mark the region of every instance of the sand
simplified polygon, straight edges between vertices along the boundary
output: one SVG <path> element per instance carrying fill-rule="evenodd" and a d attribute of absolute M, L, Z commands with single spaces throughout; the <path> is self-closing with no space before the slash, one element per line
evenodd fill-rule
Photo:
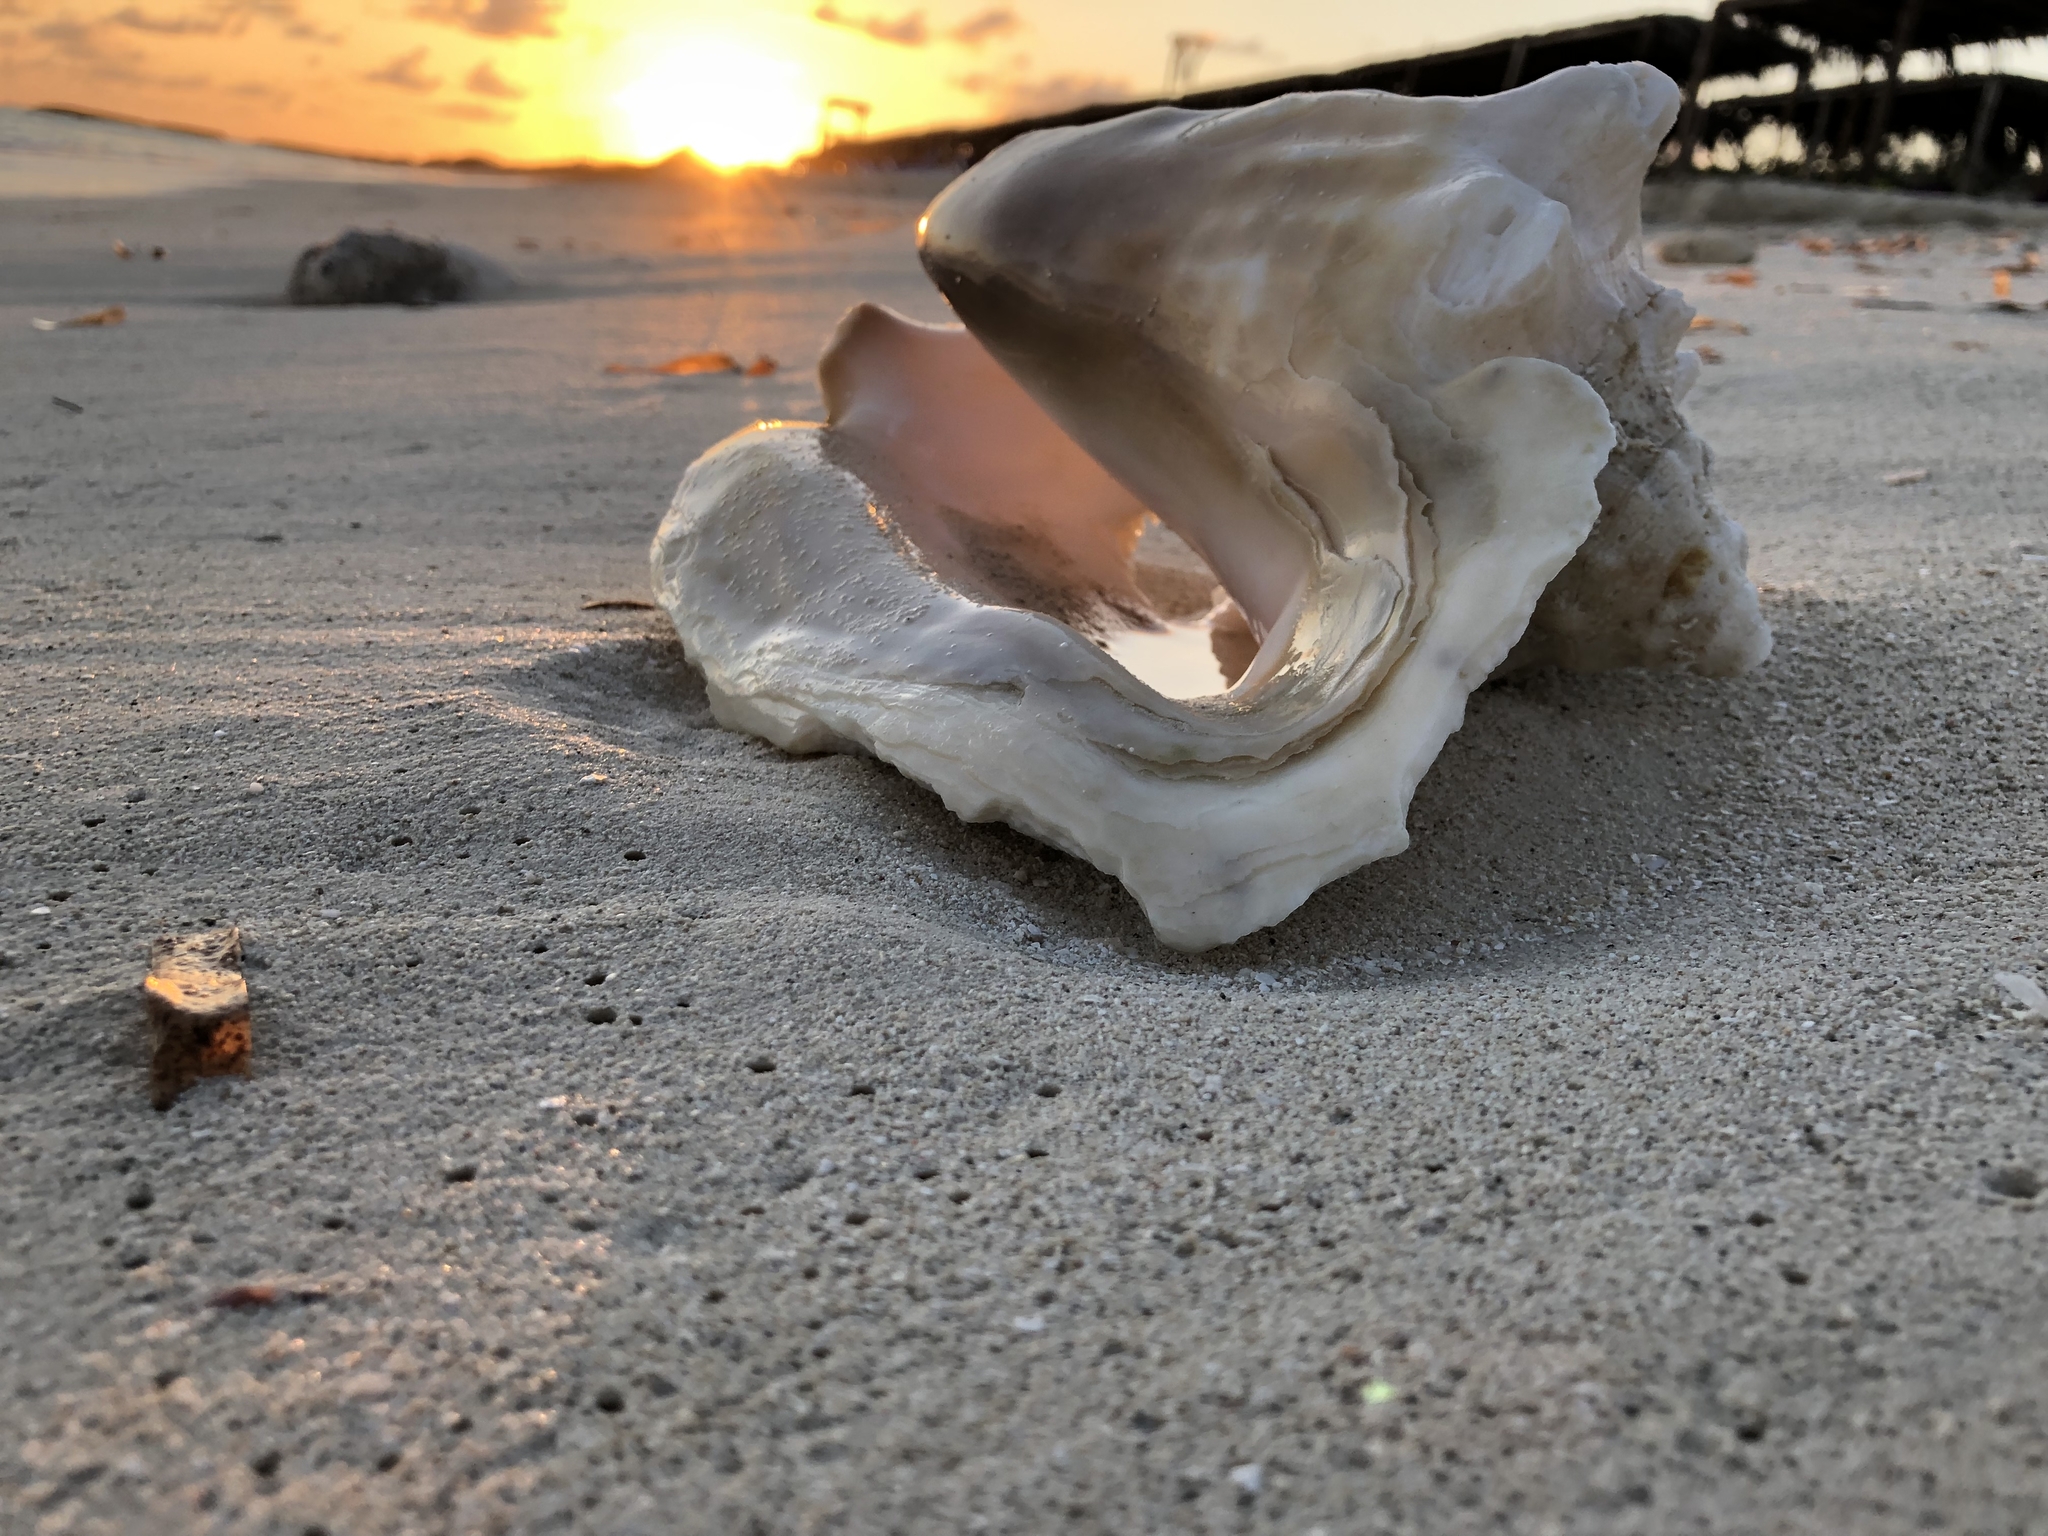
<path fill-rule="evenodd" d="M 2048 1527 L 2043 1103 L 2048 1046 L 1990 978 L 2048 974 L 2047 314 L 1984 313 L 1996 241 L 1951 229 L 1926 254 L 1819 257 L 1767 234 L 1753 289 L 1665 268 L 1723 328 L 1693 401 L 1729 509 L 1747 525 L 1778 652 L 1748 678 L 1541 675 L 1484 689 L 1416 801 L 1411 852 L 1330 886 L 1280 928 L 1197 958 L 1162 950 L 1111 880 L 1004 829 L 960 826 L 924 791 L 866 759 L 793 759 L 718 728 L 662 617 L 584 603 L 647 596 L 646 543 L 687 461 L 752 418 L 816 410 L 809 365 L 842 308 L 864 296 L 937 318 L 909 248 L 923 189 L 763 183 L 723 193 L 442 182 L 268 185 L 0 204 L 0 588 L 6 776 L 0 795 L 0 1526 L 11 1532 L 322 1532 L 2027 1531 Z M 150 1110 L 138 988 L 152 935 L 230 921 L 247 936 L 256 1071 Z M 494 306 L 306 312 L 270 305 L 300 245 L 383 223 L 471 243 L 532 280 L 536 296 Z M 786 363 L 770 380 L 614 378 L 602 368 L 710 347 Z M 27 322 L 120 302 L 125 326 L 42 334 Z M 271 1306 L 209 1307 L 234 1285 L 274 1287 Z M 1876 286 L 1927 311 L 1854 308 Z M 113 238 L 170 258 L 120 263 Z"/>

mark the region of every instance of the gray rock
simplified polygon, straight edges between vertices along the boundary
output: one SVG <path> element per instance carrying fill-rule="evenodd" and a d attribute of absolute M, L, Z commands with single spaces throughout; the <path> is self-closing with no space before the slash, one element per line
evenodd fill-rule
<path fill-rule="evenodd" d="M 477 253 L 464 248 L 396 233 L 349 230 L 330 242 L 305 249 L 296 261 L 287 286 L 287 300 L 295 305 L 388 304 L 422 305 L 505 297 L 518 286 L 511 272 Z"/>
<path fill-rule="evenodd" d="M 1757 254 L 1757 241 L 1749 234 L 1730 230 L 1698 230 L 1670 236 L 1657 245 L 1657 256 L 1667 264 L 1741 265 L 1753 262 Z"/>

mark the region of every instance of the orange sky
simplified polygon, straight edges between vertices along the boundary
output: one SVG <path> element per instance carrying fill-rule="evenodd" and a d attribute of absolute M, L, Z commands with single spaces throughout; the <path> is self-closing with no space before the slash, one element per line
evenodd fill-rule
<path fill-rule="evenodd" d="M 509 162 L 654 157 L 688 146 L 720 164 L 781 160 L 815 146 L 826 100 L 840 96 L 872 104 L 871 131 L 1015 116 L 1090 100 L 1159 92 L 1170 34 L 1205 31 L 1219 40 L 1200 78 L 1208 83 L 1325 67 L 1650 9 L 1590 0 L 1441 0 L 1428 7 L 1363 0 L 930 0 L 307 0 L 0 0 L 0 102 L 18 106 L 58 103 L 264 139 L 405 158 L 480 152 Z M 1654 8 L 1704 12 L 1707 0 L 1682 0 Z"/>

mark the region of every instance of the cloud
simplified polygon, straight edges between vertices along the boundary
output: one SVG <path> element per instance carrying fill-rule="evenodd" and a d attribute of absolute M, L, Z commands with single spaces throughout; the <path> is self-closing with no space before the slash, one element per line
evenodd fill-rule
<path fill-rule="evenodd" d="M 331 44 L 343 41 L 341 34 L 325 32 L 299 15 L 297 0 L 219 0 L 192 13 L 156 14 L 130 4 L 104 18 L 107 24 L 159 36 L 240 36 L 254 19 L 275 23 L 290 38 Z"/>
<path fill-rule="evenodd" d="M 212 82 L 206 73 L 156 74 L 146 67 L 150 60 L 143 50 L 123 45 L 105 33 L 103 22 L 82 22 L 71 16 L 60 16 L 37 25 L 24 34 L 7 34 L 10 47 L 19 45 L 25 38 L 46 45 L 43 56 L 24 61 L 32 68 L 58 69 L 71 68 L 87 71 L 96 83 L 128 85 L 168 90 L 193 90 L 207 88 Z"/>
<path fill-rule="evenodd" d="M 876 41 L 914 48 L 924 47 L 930 40 L 930 35 L 922 11 L 909 11 L 893 19 L 877 14 L 857 16 L 841 11 L 828 0 L 816 8 L 813 14 L 816 21 L 861 32 Z"/>
<path fill-rule="evenodd" d="M 953 85 L 970 94 L 987 97 L 993 119 L 1002 120 L 1052 115 L 1079 106 L 1129 99 L 1132 90 L 1127 78 L 1072 72 L 1033 78 L 1013 67 L 1010 71 L 979 71 L 953 78 Z"/>
<path fill-rule="evenodd" d="M 93 26 L 65 16 L 42 24 L 31 29 L 31 36 L 50 45 L 54 52 L 65 58 L 81 62 L 97 62 L 106 56 L 93 34 Z"/>
<path fill-rule="evenodd" d="M 225 94 L 242 98 L 268 101 L 278 106 L 288 105 L 292 101 L 294 94 L 291 90 L 266 82 L 249 81 L 236 84 L 225 88 Z"/>
<path fill-rule="evenodd" d="M 557 36 L 556 21 L 564 0 L 415 0 L 409 13 L 417 18 L 460 28 L 478 35 L 504 38 Z"/>
<path fill-rule="evenodd" d="M 949 40 L 966 47 L 978 48 L 987 42 L 1012 35 L 1022 29 L 1024 24 L 1016 12 L 1006 6 L 992 6 L 950 29 L 946 35 Z"/>
<path fill-rule="evenodd" d="M 147 56 L 138 49 L 107 47 L 92 23 L 83 23 L 69 17 L 60 17 L 32 28 L 28 36 L 49 46 L 49 55 L 28 62 L 48 68 L 76 67 L 89 71 L 94 81 L 172 90 L 200 89 L 209 85 L 210 79 L 205 74 L 156 75 L 143 68 Z"/>
<path fill-rule="evenodd" d="M 165 17 L 152 16 L 129 5 L 105 18 L 108 23 L 133 30 L 168 36 L 215 36 L 227 29 L 229 18 L 219 13 L 208 15 L 177 15 Z"/>
<path fill-rule="evenodd" d="M 436 115 L 471 122 L 507 123 L 515 120 L 516 113 L 476 103 L 450 103 L 436 108 Z"/>
<path fill-rule="evenodd" d="M 528 94 L 524 88 L 506 80 L 499 75 L 490 61 L 486 60 L 477 65 L 466 78 L 464 86 L 470 93 L 502 100 L 520 100 Z"/>
<path fill-rule="evenodd" d="M 441 83 L 440 77 L 426 77 L 421 68 L 428 54 L 427 48 L 422 47 L 394 58 L 381 68 L 363 76 L 366 81 L 418 93 L 430 93 L 438 89 Z"/>

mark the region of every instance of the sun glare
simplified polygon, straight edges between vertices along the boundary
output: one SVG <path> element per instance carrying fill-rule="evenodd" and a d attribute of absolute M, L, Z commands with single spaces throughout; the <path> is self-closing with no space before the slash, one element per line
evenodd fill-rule
<path fill-rule="evenodd" d="M 804 95 L 803 71 L 798 65 L 725 42 L 711 40 L 677 45 L 660 56 L 653 66 L 610 98 L 617 119 L 618 149 L 639 160 L 658 160 L 684 149 L 722 170 L 753 164 L 781 164 L 814 146 L 818 130 L 818 103 Z"/>

